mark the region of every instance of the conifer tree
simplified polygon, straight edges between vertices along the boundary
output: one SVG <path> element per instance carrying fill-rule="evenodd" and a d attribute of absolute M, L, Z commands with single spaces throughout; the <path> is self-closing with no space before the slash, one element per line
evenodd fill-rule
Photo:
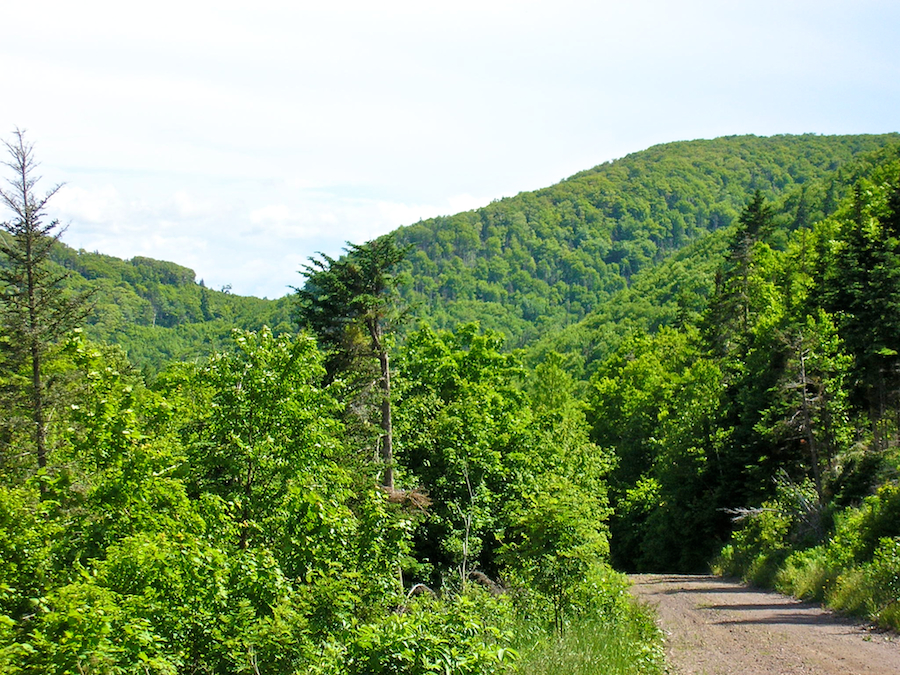
<path fill-rule="evenodd" d="M 886 191 L 883 209 L 878 198 L 879 188 L 860 181 L 855 187 L 852 210 L 843 221 L 840 241 L 825 273 L 823 303 L 826 309 L 836 314 L 841 335 L 856 359 L 856 374 L 868 403 L 871 417 L 876 421 L 883 417 L 891 403 L 888 399 L 897 386 L 900 356 L 900 240 L 898 228 L 900 217 L 900 195 L 896 186 L 882 186 Z"/>
<path fill-rule="evenodd" d="M 705 331 L 714 351 L 723 356 L 729 353 L 735 344 L 743 341 L 750 327 L 751 311 L 751 282 L 754 260 L 754 248 L 769 232 L 773 224 L 773 209 L 766 201 L 760 190 L 756 191 L 740 215 L 737 228 L 730 242 L 725 261 L 716 276 L 716 287 L 707 312 Z"/>
<path fill-rule="evenodd" d="M 44 372 L 48 350 L 89 312 L 86 297 L 63 293 L 60 286 L 68 274 L 54 270 L 50 259 L 52 247 L 64 231 L 57 220 L 45 222 L 47 204 L 62 186 L 57 184 L 41 197 L 34 188 L 39 179 L 35 174 L 38 163 L 34 160 L 33 145 L 26 143 L 23 130 L 15 130 L 13 141 L 3 141 L 9 157 L 2 163 L 12 171 L 12 177 L 7 179 L 8 187 L 0 188 L 0 200 L 12 214 L 12 219 L 1 223 L 0 252 L 4 258 L 0 273 L 0 324 L 3 330 L 4 375 L 12 377 L 26 371 L 26 385 L 12 388 L 13 402 L 27 409 L 32 425 L 33 445 L 38 468 L 43 470 L 47 465 L 47 385 Z"/>
<path fill-rule="evenodd" d="M 296 290 L 300 324 L 317 334 L 321 347 L 327 351 L 326 366 L 331 377 L 350 371 L 372 359 L 378 362 L 379 401 L 381 434 L 380 453 L 384 468 L 382 483 L 387 489 L 393 489 L 393 439 L 390 392 L 390 370 L 388 336 L 391 325 L 400 318 L 395 293 L 399 282 L 392 270 L 406 257 L 409 248 L 398 245 L 392 233 L 361 245 L 348 244 L 345 255 L 336 260 L 322 253 L 319 259 L 310 258 L 310 264 L 304 266 L 301 273 L 306 279 L 304 287 Z"/>

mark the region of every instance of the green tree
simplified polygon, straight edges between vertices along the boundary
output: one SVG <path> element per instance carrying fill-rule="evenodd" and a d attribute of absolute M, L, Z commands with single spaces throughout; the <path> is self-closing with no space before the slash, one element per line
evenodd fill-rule
<path fill-rule="evenodd" d="M 399 281 L 393 270 L 407 255 L 410 248 L 399 245 L 393 235 L 387 235 L 362 245 L 348 244 L 345 255 L 337 260 L 321 253 L 319 259 L 311 258 L 301 273 L 307 279 L 303 287 L 297 290 L 297 306 L 301 325 L 313 331 L 328 354 L 326 365 L 332 377 L 351 370 L 369 359 L 377 360 L 380 395 L 377 404 L 380 411 L 380 455 L 383 466 L 382 484 L 389 489 L 394 488 L 394 472 L 389 345 L 389 333 L 399 317 L 397 292 Z"/>
<path fill-rule="evenodd" d="M 855 187 L 852 200 L 839 215 L 840 232 L 827 257 L 823 278 L 823 305 L 834 314 L 841 336 L 855 359 L 855 370 L 873 422 L 884 419 L 890 407 L 897 403 L 892 399 L 900 380 L 900 248 L 900 233 L 897 229 L 899 199 L 897 186 L 894 180 L 881 182 L 876 179 L 872 181 L 859 181 Z"/>
<path fill-rule="evenodd" d="M 618 461 L 610 479 L 615 513 L 611 523 L 613 560 L 620 568 L 694 571 L 702 569 L 718 535 L 722 534 L 723 519 L 717 508 L 731 505 L 740 489 L 720 484 L 721 476 L 743 470 L 732 458 L 722 456 L 716 425 L 723 377 L 713 362 L 702 357 L 697 331 L 664 329 L 654 336 L 635 335 L 601 366 L 591 382 L 589 418 L 592 422 L 594 443 L 613 450 Z"/>
<path fill-rule="evenodd" d="M 6 263 L 0 269 L 0 313 L 4 334 L 3 347 L 7 358 L 6 373 L 15 375 L 27 370 L 27 384 L 19 389 L 25 394 L 31 419 L 33 443 L 38 468 L 43 471 L 48 465 L 47 430 L 48 391 L 45 371 L 48 352 L 55 343 L 88 314 L 89 309 L 84 296 L 65 293 L 61 284 L 68 275 L 51 264 L 51 250 L 64 230 L 56 220 L 45 222 L 47 204 L 62 186 L 57 185 L 41 196 L 34 190 L 39 177 L 34 174 L 37 167 L 32 145 L 26 142 L 22 131 L 17 130 L 13 142 L 3 141 L 9 158 L 3 162 L 13 173 L 7 181 L 9 188 L 0 188 L 0 201 L 13 213 L 13 219 L 0 224 L 5 236 L 0 237 L 0 248 Z"/>
<path fill-rule="evenodd" d="M 602 498 L 584 491 L 571 481 L 559 476 L 550 474 L 540 479 L 513 511 L 505 536 L 507 540 L 500 552 L 501 560 L 531 588 L 546 596 L 552 608 L 554 629 L 561 634 L 566 617 L 577 608 L 580 601 L 589 600 L 589 584 L 608 560 L 609 548 L 607 528 L 605 522 L 608 511 L 604 494 Z"/>
<path fill-rule="evenodd" d="M 751 315 L 755 309 L 753 299 L 753 279 L 757 256 L 756 247 L 772 229 L 774 212 L 773 207 L 767 203 L 760 190 L 756 190 L 753 196 L 741 213 L 734 233 L 729 244 L 725 259 L 716 276 L 716 290 L 710 301 L 707 317 L 707 333 L 715 351 L 722 355 L 729 353 L 738 345 L 745 345 L 751 328 Z"/>
<path fill-rule="evenodd" d="M 783 371 L 777 384 L 769 392 L 770 407 L 763 411 L 757 428 L 770 442 L 800 446 L 800 460 L 808 466 L 820 505 L 825 504 L 825 482 L 834 469 L 834 462 L 838 452 L 849 447 L 850 435 L 847 390 L 852 358 L 845 352 L 831 316 L 821 310 L 814 316 L 807 316 L 805 324 L 789 326 L 786 330 L 776 331 L 786 350 Z"/>
<path fill-rule="evenodd" d="M 208 406 L 197 422 L 188 427 L 190 438 L 188 449 L 197 490 L 218 495 L 232 508 L 239 527 L 239 547 L 246 548 L 254 536 L 267 537 L 265 523 L 288 492 L 291 478 L 316 467 L 333 449 L 338 432 L 337 405 L 331 396 L 319 386 L 323 373 L 319 352 L 311 335 L 274 337 L 266 328 L 257 333 L 234 331 L 235 350 L 214 355 L 198 373 L 197 382 Z"/>
<path fill-rule="evenodd" d="M 501 352 L 503 336 L 490 331 L 481 332 L 476 324 L 466 324 L 452 333 L 423 327 L 408 337 L 398 356 L 398 456 L 409 480 L 414 480 L 426 490 L 433 502 L 427 519 L 421 523 L 415 537 L 419 556 L 433 566 L 434 580 L 453 569 L 465 583 L 470 572 L 477 568 L 490 574 L 496 570 L 494 560 L 504 498 L 512 496 L 516 468 L 527 454 L 526 428 L 530 417 L 525 397 L 516 384 L 522 372 L 516 356 Z"/>

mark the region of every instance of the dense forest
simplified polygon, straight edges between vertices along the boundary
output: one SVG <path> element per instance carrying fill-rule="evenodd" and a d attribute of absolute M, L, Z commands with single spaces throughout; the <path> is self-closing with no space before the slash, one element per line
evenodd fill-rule
<path fill-rule="evenodd" d="M 437 329 L 453 330 L 458 324 L 474 322 L 503 334 L 507 348 L 529 348 L 565 326 L 586 334 L 570 340 L 593 341 L 586 333 L 607 331 L 606 324 L 639 321 L 656 313 L 648 326 L 656 326 L 664 314 L 707 290 L 692 269 L 671 265 L 674 257 L 713 268 L 720 251 L 707 235 L 731 226 L 755 189 L 779 203 L 788 228 L 806 227 L 828 215 L 877 158 L 879 149 L 900 143 L 900 134 L 861 136 L 741 136 L 661 145 L 593 168 L 543 190 L 519 194 L 474 211 L 417 223 L 397 230 L 398 241 L 414 248 L 397 269 L 404 280 L 399 291 L 413 318 L 398 331 L 414 330 L 419 319 Z M 154 372 L 170 361 L 198 358 L 226 345 L 231 327 L 254 331 L 267 324 L 276 334 L 296 329 L 289 298 L 267 301 L 205 288 L 192 270 L 172 263 L 137 257 L 127 262 L 97 253 L 71 250 L 59 242 L 51 259 L 72 273 L 66 283 L 94 291 L 94 310 L 83 328 L 91 339 L 121 345 L 133 362 Z M 590 359 L 608 354 L 604 345 Z M 704 298 L 697 298 L 692 309 L 699 309 Z"/>
<path fill-rule="evenodd" d="M 750 194 L 759 189 L 770 199 L 784 201 L 793 215 L 792 227 L 807 226 L 831 212 L 878 149 L 900 141 L 898 134 L 875 136 L 742 136 L 660 145 L 575 175 L 549 188 L 500 200 L 482 209 L 418 223 L 398 230 L 400 240 L 415 247 L 404 269 L 410 275 L 404 298 L 433 326 L 444 329 L 473 320 L 505 334 L 511 347 L 525 347 L 542 335 L 578 321 L 628 287 L 641 271 L 652 268 L 685 247 L 735 223 Z"/>
<path fill-rule="evenodd" d="M 0 240 L 0 348 L 0 671 L 12 673 L 662 673 L 661 638 L 648 611 L 630 602 L 623 571 L 722 571 L 900 628 L 900 190 L 900 134 L 878 136 L 734 138 L 666 144 L 592 169 L 544 190 L 505 199 L 473 212 L 417 223 L 332 257 L 319 255 L 300 271 L 295 295 L 270 302 L 206 288 L 187 267 L 143 258 L 126 261 L 65 247 L 43 209 L 54 193 L 38 193 L 31 148 L 20 135 L 6 146 L 16 172 L 1 191 L 7 210 Z"/>
<path fill-rule="evenodd" d="M 92 310 L 83 327 L 86 336 L 95 341 L 116 344 L 124 350 L 132 362 L 155 372 L 169 362 L 200 358 L 227 346 L 232 329 L 258 330 L 267 325 L 277 333 L 294 330 L 289 299 L 270 300 L 233 295 L 227 287 L 217 291 L 206 287 L 202 280 L 197 281 L 194 270 L 173 263 L 140 257 L 125 261 L 95 252 L 76 251 L 58 241 L 51 251 L 50 262 L 67 272 L 66 285 L 77 291 L 91 291 Z"/>

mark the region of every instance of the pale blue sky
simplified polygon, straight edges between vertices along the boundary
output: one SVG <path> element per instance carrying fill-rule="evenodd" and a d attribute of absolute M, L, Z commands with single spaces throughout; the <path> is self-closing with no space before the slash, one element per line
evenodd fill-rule
<path fill-rule="evenodd" d="M 35 144 L 45 187 L 63 180 L 67 185 L 52 202 L 54 213 L 70 226 L 63 239 L 73 246 L 124 257 L 147 255 L 188 265 L 212 288 L 230 284 L 235 292 L 278 297 L 300 282 L 299 265 L 317 250 L 337 255 L 345 241 L 361 242 L 418 219 L 475 208 L 503 196 L 547 186 L 581 170 L 661 142 L 747 133 L 880 133 L 900 130 L 900 4 L 894 0 L 808 0 L 583 2 L 579 0 L 318 2 L 157 0 L 142 4 L 94 0 L 34 0 L 4 6 L 0 66 L 3 80 L 0 131 L 5 139 L 19 126 Z"/>

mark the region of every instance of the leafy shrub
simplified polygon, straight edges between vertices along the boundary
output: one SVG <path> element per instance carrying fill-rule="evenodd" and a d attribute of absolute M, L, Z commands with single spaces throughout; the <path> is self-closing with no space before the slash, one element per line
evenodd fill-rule
<path fill-rule="evenodd" d="M 759 510 L 747 516 L 743 521 L 743 527 L 733 535 L 731 543 L 722 550 L 712 566 L 716 571 L 723 574 L 740 577 L 746 581 L 763 586 L 771 585 L 780 566 L 788 556 L 790 551 L 787 539 L 793 523 L 791 516 L 783 510 L 777 502 L 766 502 Z"/>
<path fill-rule="evenodd" d="M 783 565 L 776 575 L 775 584 L 776 589 L 783 593 L 807 600 L 824 601 L 827 590 L 834 584 L 841 571 L 841 567 L 830 559 L 824 546 L 820 546 L 793 553 L 785 560 Z"/>
<path fill-rule="evenodd" d="M 510 648 L 512 632 L 502 627 L 505 622 L 509 626 L 509 608 L 506 600 L 491 597 L 485 592 L 473 590 L 467 594 L 448 600 L 422 596 L 401 611 L 386 615 L 373 622 L 360 625 L 354 629 L 342 653 L 338 654 L 343 665 L 342 671 L 338 662 L 333 664 L 335 671 L 353 675 L 385 675 L 389 674 L 422 675 L 429 673 L 450 673 L 461 675 L 485 675 L 510 671 L 517 653 Z"/>
<path fill-rule="evenodd" d="M 900 537 L 894 537 L 889 539 L 883 539 L 873 558 L 872 562 L 868 567 L 873 589 L 874 613 L 879 623 L 896 628 L 900 627 Z"/>
<path fill-rule="evenodd" d="M 26 655 L 25 672 L 92 673 L 108 673 L 166 675 L 176 675 L 181 662 L 177 657 L 169 653 L 165 641 L 153 628 L 148 619 L 131 615 L 116 592 L 98 586 L 89 578 L 57 589 L 42 603 L 41 614 L 21 651 Z"/>
<path fill-rule="evenodd" d="M 54 527 L 42 512 L 48 505 L 38 503 L 36 491 L 31 491 L 24 488 L 9 488 L 0 486 L 0 615 L 9 614 L 14 618 L 30 610 L 29 600 L 40 595 L 46 564 L 46 539 L 54 534 Z"/>
<path fill-rule="evenodd" d="M 717 572 L 738 575 L 746 580 L 775 588 L 800 598 L 824 602 L 830 607 L 846 613 L 866 617 L 886 627 L 900 628 L 900 496 L 900 486 L 890 483 L 882 486 L 859 506 L 845 509 L 835 515 L 832 535 L 824 543 L 807 549 L 795 550 L 801 543 L 790 535 L 796 532 L 796 520 L 776 503 L 765 504 L 762 510 L 747 518 L 744 527 L 733 535 L 731 543 L 722 550 L 714 567 Z"/>
<path fill-rule="evenodd" d="M 759 509 L 751 510 L 740 516 L 741 527 L 732 536 L 731 542 L 723 548 L 713 565 L 715 572 L 739 577 L 748 582 L 765 587 L 773 587 L 780 572 L 793 552 L 805 549 L 818 543 L 822 536 L 822 528 L 830 516 L 829 511 L 818 501 L 813 484 L 808 480 L 796 485 L 783 477 L 778 482 L 776 499 L 764 502 Z"/>
<path fill-rule="evenodd" d="M 827 597 L 828 604 L 839 610 L 851 614 L 869 617 L 885 627 L 900 628 L 900 537 L 882 539 L 870 562 L 850 568 L 837 578 Z"/>
<path fill-rule="evenodd" d="M 860 563 L 871 561 L 883 538 L 900 536 L 900 484 L 886 484 L 879 488 L 875 494 L 866 498 L 860 507 L 846 509 L 836 517 L 835 532 L 829 545 L 832 555 L 845 564 Z"/>

